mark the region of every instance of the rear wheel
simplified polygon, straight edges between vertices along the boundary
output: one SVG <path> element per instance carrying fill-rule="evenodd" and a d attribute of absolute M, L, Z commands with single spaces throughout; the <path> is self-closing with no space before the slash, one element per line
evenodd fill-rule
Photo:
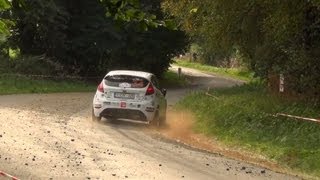
<path fill-rule="evenodd" d="M 153 119 L 150 124 L 153 126 L 159 126 L 160 124 L 160 119 L 158 110 L 155 114 L 154 118 Z"/>
<path fill-rule="evenodd" d="M 96 117 L 94 113 L 94 109 L 92 107 L 92 121 L 101 121 L 101 117 Z"/>
<path fill-rule="evenodd" d="M 165 125 L 166 119 L 166 113 L 160 115 L 159 112 L 160 111 L 157 111 L 154 118 L 152 122 L 152 124 L 158 127 L 163 127 Z"/>

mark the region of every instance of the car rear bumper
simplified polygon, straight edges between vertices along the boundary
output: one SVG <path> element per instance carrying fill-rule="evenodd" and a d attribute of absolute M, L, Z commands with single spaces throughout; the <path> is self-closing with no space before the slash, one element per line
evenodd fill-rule
<path fill-rule="evenodd" d="M 101 117 L 119 119 L 128 119 L 132 120 L 145 122 L 149 122 L 153 120 L 156 112 L 156 109 L 154 103 L 146 101 L 140 102 L 126 102 L 125 101 L 126 105 L 125 107 L 121 107 L 121 102 L 117 101 L 108 101 L 100 99 L 94 98 L 93 104 L 94 114 L 97 117 Z"/>
<path fill-rule="evenodd" d="M 105 108 L 100 114 L 101 117 L 116 119 L 128 119 L 137 121 L 148 122 L 147 116 L 142 112 L 138 110 L 127 109 L 109 108 Z"/>

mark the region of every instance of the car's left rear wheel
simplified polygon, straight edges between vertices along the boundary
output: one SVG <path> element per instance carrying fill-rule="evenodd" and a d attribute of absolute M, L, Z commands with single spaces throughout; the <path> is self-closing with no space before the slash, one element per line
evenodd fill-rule
<path fill-rule="evenodd" d="M 95 121 L 101 121 L 101 117 L 96 117 L 94 113 L 94 109 L 92 107 L 92 120 Z"/>

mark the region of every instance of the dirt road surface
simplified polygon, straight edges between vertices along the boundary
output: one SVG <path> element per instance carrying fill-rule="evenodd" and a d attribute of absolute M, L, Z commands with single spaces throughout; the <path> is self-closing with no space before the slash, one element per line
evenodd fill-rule
<path fill-rule="evenodd" d="M 296 177 L 274 172 L 270 170 L 250 164 L 230 159 L 219 155 L 197 150 L 162 137 L 157 130 L 144 125 L 121 122 L 111 123 L 104 121 L 97 123 L 91 122 L 91 104 L 94 92 L 88 93 L 42 94 L 0 96 L 0 170 L 22 179 L 198 179 L 296 179 Z M 193 76 L 193 85 L 191 89 L 209 87 L 231 86 L 241 82 L 221 78 L 201 73 L 196 71 L 184 69 L 185 73 Z M 168 97 L 169 105 L 173 105 L 187 93 L 188 89 L 168 90 Z M 178 132 L 182 129 L 177 125 L 170 124 L 170 120 L 173 116 L 168 117 L 170 131 Z M 182 119 L 180 123 L 182 127 L 189 124 Z"/>

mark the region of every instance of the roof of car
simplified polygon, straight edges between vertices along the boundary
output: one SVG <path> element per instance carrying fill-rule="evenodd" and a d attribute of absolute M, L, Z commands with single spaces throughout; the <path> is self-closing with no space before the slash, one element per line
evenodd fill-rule
<path fill-rule="evenodd" d="M 125 75 L 136 76 L 146 78 L 148 79 L 149 78 L 153 75 L 152 73 L 140 71 L 126 70 L 116 70 L 108 72 L 107 76 L 120 75 Z"/>

